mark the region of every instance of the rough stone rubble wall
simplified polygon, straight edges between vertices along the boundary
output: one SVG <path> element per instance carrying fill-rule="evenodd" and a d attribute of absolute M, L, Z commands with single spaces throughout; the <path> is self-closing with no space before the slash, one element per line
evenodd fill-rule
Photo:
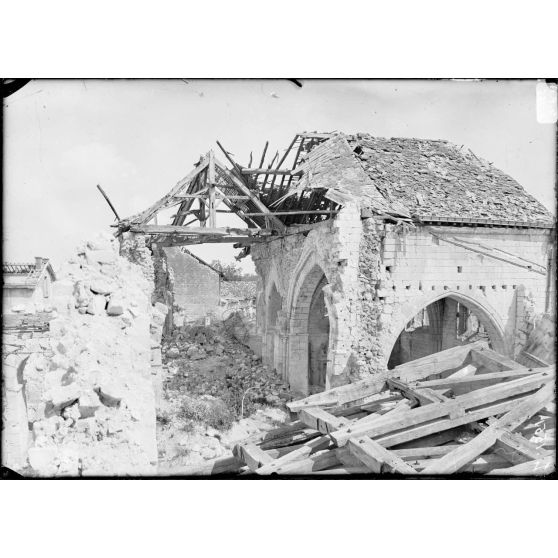
<path fill-rule="evenodd" d="M 39 339 L 4 338 L 5 346 L 14 349 L 3 362 L 4 390 L 4 428 L 9 427 L 11 444 L 4 445 L 3 463 L 32 476 L 89 476 L 148 475 L 156 473 L 157 453 L 155 426 L 155 398 L 152 378 L 151 347 L 160 341 L 167 308 L 163 304 L 151 305 L 153 285 L 150 258 L 142 258 L 145 246 L 128 246 L 129 253 L 141 268 L 118 256 L 118 243 L 108 234 L 83 244 L 59 273 L 60 280 L 53 284 L 53 303 L 57 316 L 51 321 L 49 335 Z"/>

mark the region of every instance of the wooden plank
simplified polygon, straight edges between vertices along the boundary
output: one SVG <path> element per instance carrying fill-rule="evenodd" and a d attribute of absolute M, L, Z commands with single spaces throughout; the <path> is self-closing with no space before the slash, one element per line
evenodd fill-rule
<path fill-rule="evenodd" d="M 513 464 L 519 464 L 524 462 L 543 458 L 548 455 L 548 451 L 531 442 L 517 432 L 503 432 L 496 440 L 494 447 L 494 453 L 500 454 Z"/>
<path fill-rule="evenodd" d="M 554 385 L 549 383 L 540 389 L 534 394 L 518 405 L 488 427 L 471 441 L 438 460 L 432 465 L 426 468 L 423 472 L 427 474 L 449 474 L 457 472 L 489 448 L 493 446 L 498 438 L 507 430 L 511 431 L 533 415 L 554 397 Z"/>
<path fill-rule="evenodd" d="M 390 374 L 385 373 L 372 376 L 369 378 L 312 395 L 300 400 L 289 402 L 287 406 L 291 412 L 297 412 L 304 408 L 317 407 L 315 406 L 325 407 L 345 404 L 354 401 L 382 392 L 386 386 L 386 381 Z"/>
<path fill-rule="evenodd" d="M 432 434 L 423 436 L 419 438 L 415 438 L 406 442 L 391 446 L 393 451 L 398 450 L 428 447 L 435 447 L 455 441 L 466 431 L 466 426 L 459 426 L 457 427 L 451 428 L 444 430 L 438 431 Z"/>
<path fill-rule="evenodd" d="M 331 434 L 333 440 L 340 446 L 344 445 L 350 437 L 367 435 L 373 437 L 384 435 L 396 430 L 413 427 L 425 422 L 448 416 L 462 415 L 474 408 L 535 390 L 554 379 L 554 370 L 547 373 L 536 374 L 501 384 L 486 387 L 467 394 L 456 397 L 455 400 L 444 403 L 435 403 L 425 406 L 416 408 L 392 417 L 386 416 L 379 419 L 372 425 L 362 423 L 367 419 L 362 419 L 348 428 L 343 428 Z M 468 423 L 459 421 L 441 421 L 445 424 L 439 429 L 442 430 Z M 471 413 L 465 420 L 473 416 L 479 416 L 479 413 Z M 486 411 L 481 408 L 480 416 L 492 416 L 482 414 Z"/>
<path fill-rule="evenodd" d="M 416 474 L 416 470 L 405 462 L 400 458 L 366 436 L 350 439 L 348 444 L 350 452 L 359 459 L 374 473 L 388 473 L 411 474 Z"/>
<path fill-rule="evenodd" d="M 342 475 L 369 474 L 370 474 L 370 469 L 364 465 L 359 467 L 337 467 L 332 469 L 328 469 L 314 472 L 310 473 L 313 475 L 325 476 L 329 475 L 333 476 Z"/>
<path fill-rule="evenodd" d="M 529 375 L 534 374 L 546 369 L 533 369 L 532 371 L 526 370 L 522 371 L 512 370 L 501 372 L 495 372 L 466 377 L 424 381 L 416 384 L 422 388 L 451 390 L 456 395 L 460 395 L 484 387 L 519 378 L 525 377 Z"/>
<path fill-rule="evenodd" d="M 197 166 L 197 167 L 175 185 L 168 194 L 153 204 L 153 205 L 143 212 L 131 218 L 123 220 L 125 221 L 140 223 L 147 223 L 157 211 L 165 207 L 165 204 L 186 187 L 203 171 L 207 168 L 208 162 L 208 158 L 204 157 Z"/>
<path fill-rule="evenodd" d="M 350 423 L 350 420 L 343 418 L 339 418 L 318 407 L 314 408 L 304 409 L 299 413 L 299 419 L 308 426 L 324 434 L 328 434 L 330 432 L 338 429 Z"/>
<path fill-rule="evenodd" d="M 264 450 L 254 444 L 249 443 L 247 444 L 236 444 L 233 449 L 233 454 L 253 471 L 264 465 L 273 461 L 274 459 L 267 454 Z"/>
<path fill-rule="evenodd" d="M 281 475 L 298 475 L 307 474 L 322 470 L 331 467 L 340 465 L 341 463 L 335 451 L 326 449 L 304 459 L 296 460 L 284 464 L 276 468 L 275 473 Z"/>
<path fill-rule="evenodd" d="M 292 210 L 288 211 L 274 211 L 271 213 L 272 215 L 281 216 L 300 215 L 324 214 L 336 214 L 340 212 L 337 210 Z M 269 213 L 254 212 L 245 213 L 246 216 L 269 216 Z"/>
<path fill-rule="evenodd" d="M 265 168 L 262 167 L 258 168 L 242 168 L 241 174 L 246 175 L 270 174 L 291 176 L 292 175 L 300 174 L 300 171 L 296 172 L 296 173 L 289 169 L 281 169 L 275 168 L 277 169 Z"/>
<path fill-rule="evenodd" d="M 181 235 L 212 235 L 217 236 L 234 235 L 257 236 L 267 231 L 265 229 L 249 228 L 243 228 L 223 227 L 219 228 L 199 227 L 189 227 L 169 225 L 132 225 L 129 229 L 133 232 L 156 235 L 159 234 L 166 235 L 170 234 Z M 271 231 L 266 232 L 271 233 Z"/>
<path fill-rule="evenodd" d="M 392 448 L 390 451 L 398 457 L 406 461 L 411 461 L 443 456 L 457 448 L 459 444 L 452 444 L 450 445 L 412 448 L 404 449 L 396 449 Z"/>
<path fill-rule="evenodd" d="M 265 475 L 276 474 L 278 469 L 284 465 L 291 462 L 304 459 L 313 453 L 326 448 L 330 443 L 328 436 L 321 436 L 318 438 L 314 439 L 295 450 L 257 469 L 255 472 L 261 475 Z"/>
<path fill-rule="evenodd" d="M 496 468 L 507 467 L 512 464 L 502 456 L 491 453 L 485 453 L 477 458 L 462 469 L 460 472 L 474 473 L 481 474 L 485 474 Z M 424 474 L 425 470 L 436 462 L 438 459 L 426 459 L 422 460 L 418 460 L 410 463 L 418 472 Z"/>
<path fill-rule="evenodd" d="M 446 400 L 446 399 L 428 389 L 417 389 L 402 381 L 391 378 L 387 380 L 388 385 L 390 389 L 399 391 L 408 398 L 412 400 L 415 400 L 422 405 L 426 405 Z M 423 388 L 422 383 L 420 388 Z"/>
<path fill-rule="evenodd" d="M 408 382 L 419 380 L 434 375 L 442 373 L 453 368 L 461 366 L 467 358 L 472 350 L 487 345 L 486 341 L 482 340 L 471 344 L 455 347 L 412 361 L 397 366 L 391 371 L 393 377 L 397 377 L 403 381 Z"/>

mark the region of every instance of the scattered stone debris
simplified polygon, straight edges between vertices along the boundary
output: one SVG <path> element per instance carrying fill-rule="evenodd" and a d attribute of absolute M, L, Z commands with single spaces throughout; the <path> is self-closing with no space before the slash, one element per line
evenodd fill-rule
<path fill-rule="evenodd" d="M 8 465 L 30 476 L 87 476 L 152 475 L 156 473 L 157 461 L 155 426 L 155 400 L 151 378 L 150 349 L 152 342 L 150 293 L 152 288 L 137 266 L 118 255 L 118 244 L 109 233 L 79 246 L 76 255 L 65 264 L 53 286 L 53 303 L 56 313 L 43 337 L 22 339 L 20 345 L 17 335 L 4 336 L 4 348 L 12 354 L 4 364 L 6 387 L 4 394 L 5 443 L 3 449 L 8 450 Z M 29 449 L 22 441 L 28 431 L 28 421 L 32 432 Z M 19 396 L 25 399 L 24 415 L 17 412 Z M 14 452 L 17 439 L 20 451 Z"/>

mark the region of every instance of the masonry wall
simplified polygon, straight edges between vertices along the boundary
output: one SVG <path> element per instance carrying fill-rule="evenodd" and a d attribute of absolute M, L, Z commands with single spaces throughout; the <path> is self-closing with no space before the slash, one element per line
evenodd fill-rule
<path fill-rule="evenodd" d="M 388 358 L 394 343 L 407 322 L 423 308 L 432 302 L 448 296 L 468 306 L 483 322 L 496 349 L 513 357 L 518 355 L 525 343 L 530 315 L 544 313 L 546 300 L 547 276 L 511 263 L 504 252 L 499 253 L 500 260 L 439 240 L 432 235 L 426 227 L 398 228 L 393 225 L 386 225 L 383 232 L 379 278 L 375 299 L 381 313 L 377 329 L 379 348 L 374 368 L 381 369 Z M 521 257 L 541 266 L 547 266 L 550 232 L 542 229 L 485 228 L 452 227 L 436 227 L 437 233 L 484 244 Z"/>
<path fill-rule="evenodd" d="M 258 295 L 257 312 L 258 331 L 261 336 L 264 362 L 282 373 L 293 389 L 306 393 L 308 389 L 308 332 L 310 306 L 313 294 L 325 274 L 326 282 L 323 291 L 329 322 L 329 337 L 326 370 L 326 389 L 348 382 L 354 366 L 352 355 L 353 338 L 358 330 L 358 274 L 359 246 L 362 228 L 359 207 L 355 204 L 348 203 L 334 219 L 315 224 L 311 229 L 276 240 L 252 246 L 252 255 L 258 274 L 262 280 Z M 279 298 L 273 293 L 274 303 L 270 304 L 274 285 Z"/>
<path fill-rule="evenodd" d="M 205 318 L 207 316 L 217 315 L 219 311 L 220 293 L 220 278 L 219 274 L 190 255 L 181 251 L 180 248 L 164 248 L 166 254 L 167 264 L 173 275 L 174 304 L 176 309 L 175 318 L 175 324 L 181 321 L 189 322 Z"/>

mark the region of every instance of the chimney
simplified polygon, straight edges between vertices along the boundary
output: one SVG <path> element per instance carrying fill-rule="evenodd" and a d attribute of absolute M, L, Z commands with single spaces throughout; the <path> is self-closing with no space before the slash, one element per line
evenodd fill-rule
<path fill-rule="evenodd" d="M 35 257 L 35 266 L 37 270 L 39 270 L 41 269 L 43 264 L 44 258 L 40 257 Z"/>

